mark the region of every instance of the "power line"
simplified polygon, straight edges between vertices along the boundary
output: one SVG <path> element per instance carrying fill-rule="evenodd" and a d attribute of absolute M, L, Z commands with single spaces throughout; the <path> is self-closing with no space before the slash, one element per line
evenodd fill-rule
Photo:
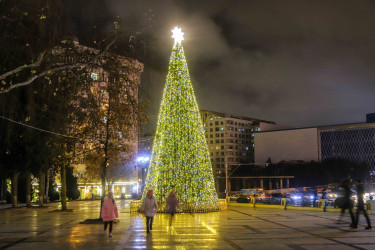
<path fill-rule="evenodd" d="M 0 116 L 0 118 L 4 119 L 5 120 L 9 121 L 13 123 L 33 129 L 43 132 L 51 134 L 68 138 L 78 139 L 82 139 L 86 140 L 88 139 L 77 137 L 71 136 L 58 133 L 46 130 L 29 125 L 19 122 L 13 120 L 2 116 Z"/>
<path fill-rule="evenodd" d="M 97 138 L 84 138 L 72 136 L 62 134 L 47 130 L 39 128 L 29 125 L 19 122 L 13 120 L 2 116 L 0 116 L 0 118 L 11 122 L 23 126 L 36 130 L 47 133 L 51 134 L 68 138 L 84 140 L 100 140 Z M 149 137 L 151 138 L 139 139 L 138 142 L 140 142 L 145 141 L 153 139 L 153 137 Z"/>

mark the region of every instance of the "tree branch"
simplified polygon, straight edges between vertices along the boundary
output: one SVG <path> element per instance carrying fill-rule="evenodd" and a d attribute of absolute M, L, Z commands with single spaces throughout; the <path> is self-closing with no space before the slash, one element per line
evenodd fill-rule
<path fill-rule="evenodd" d="M 42 51 L 44 52 L 41 52 L 37 60 L 33 63 L 28 65 L 24 65 L 20 66 L 15 69 L 8 72 L 2 75 L 0 75 L 0 80 L 2 80 L 9 76 L 17 73 L 21 71 L 26 68 L 32 68 L 39 67 L 42 60 L 43 59 L 46 52 L 47 51 Z"/>
<path fill-rule="evenodd" d="M 35 81 L 37 79 L 45 75 L 54 73 L 54 72 L 66 69 L 70 69 L 78 67 L 84 67 L 93 63 L 101 56 L 108 51 L 110 47 L 114 44 L 117 39 L 117 32 L 116 35 L 114 39 L 106 46 L 104 50 L 99 53 L 91 60 L 85 63 L 78 63 L 58 66 L 56 67 L 47 69 L 30 77 L 25 81 L 14 84 L 7 88 L 3 90 L 0 90 L 0 94 L 8 93 L 10 91 L 15 88 L 16 88 L 28 85 Z M 35 63 L 28 65 L 21 66 L 15 69 L 0 76 L 0 80 L 10 75 L 12 75 L 16 73 L 21 71 L 26 68 L 35 67 L 39 66 L 39 65 L 43 58 L 45 52 L 43 52 Z"/>

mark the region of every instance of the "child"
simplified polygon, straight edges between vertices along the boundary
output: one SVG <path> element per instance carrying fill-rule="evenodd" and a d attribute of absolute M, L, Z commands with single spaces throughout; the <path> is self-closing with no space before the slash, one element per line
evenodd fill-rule
<path fill-rule="evenodd" d="M 150 233 L 150 230 L 152 230 L 153 217 L 155 216 L 156 211 L 158 208 L 158 207 L 155 196 L 153 196 L 153 190 L 151 189 L 149 189 L 147 193 L 147 196 L 144 198 L 142 207 L 141 212 L 144 212 L 146 219 L 146 223 L 147 233 Z"/>
<path fill-rule="evenodd" d="M 113 193 L 111 192 L 108 193 L 108 198 L 104 200 L 102 208 L 101 217 L 103 219 L 104 225 L 104 231 L 106 234 L 106 230 L 109 223 L 109 237 L 112 237 L 112 230 L 113 222 L 115 218 L 118 218 L 118 212 L 115 201 L 114 202 Z"/>

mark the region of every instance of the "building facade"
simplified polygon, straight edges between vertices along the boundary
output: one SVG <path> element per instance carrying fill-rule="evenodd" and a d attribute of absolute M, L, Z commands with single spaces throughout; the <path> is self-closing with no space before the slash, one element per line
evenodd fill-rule
<path fill-rule="evenodd" d="M 213 172 L 215 179 L 216 188 L 219 193 L 225 191 L 225 179 L 219 177 L 225 176 L 225 166 L 228 165 L 228 171 L 240 164 L 254 163 L 254 136 L 255 132 L 260 131 L 261 124 L 275 124 L 274 122 L 239 116 L 206 110 L 201 110 L 201 115 L 205 131 L 205 135 L 210 154 L 212 164 Z"/>
<path fill-rule="evenodd" d="M 130 145 L 131 152 L 124 153 L 123 157 L 129 160 L 125 163 L 115 168 L 107 168 L 107 180 L 112 179 L 112 190 L 116 197 L 130 197 L 132 193 L 137 193 L 139 188 L 140 182 L 139 175 L 136 167 L 137 163 L 136 159 L 138 150 L 138 123 L 131 121 L 132 125 L 128 130 L 125 141 L 126 144 Z M 143 71 L 143 64 L 133 59 L 115 55 L 116 60 L 120 63 L 118 70 L 122 74 L 126 74 L 126 79 L 121 79 L 124 84 L 120 86 L 129 86 L 128 88 L 119 90 L 119 93 L 125 94 L 122 103 L 126 103 L 128 99 L 138 102 L 138 87 L 141 81 L 141 75 Z M 100 178 L 92 177 L 87 174 L 87 163 L 85 159 L 85 154 L 82 153 L 82 157 L 76 157 L 73 165 L 75 175 L 79 178 L 78 182 L 81 193 L 81 199 L 97 195 L 101 195 L 101 183 Z M 112 78 L 111 72 L 107 72 L 100 64 L 90 68 L 88 72 L 92 80 L 91 91 L 97 98 L 102 110 L 107 110 L 109 95 L 106 89 Z M 89 151 L 96 146 L 90 142 L 82 144 L 77 142 L 76 149 L 77 152 L 82 152 Z M 88 52 L 96 54 L 101 53 L 98 50 L 80 45 L 74 41 L 77 51 L 82 52 Z M 85 102 L 86 95 L 84 93 L 77 102 L 77 105 L 81 106 L 80 102 Z M 125 98 L 130 94 L 131 98 Z M 126 68 L 126 71 L 120 71 Z M 119 179 L 115 176 L 121 176 Z"/>
<path fill-rule="evenodd" d="M 254 133 L 260 131 L 260 127 L 261 123 L 267 123 L 274 124 L 274 122 L 239 116 L 236 116 L 228 114 L 205 110 L 201 110 L 201 116 L 203 121 L 203 125 L 205 130 L 205 134 L 211 158 L 214 174 L 218 174 L 225 170 L 225 164 L 231 165 L 249 163 L 254 163 Z"/>
<path fill-rule="evenodd" d="M 262 131 L 255 134 L 255 161 L 266 161 L 270 158 L 273 163 L 277 163 L 281 161 L 293 161 L 297 160 L 306 161 L 321 161 L 329 159 L 338 158 L 346 159 L 354 163 L 360 164 L 365 163 L 375 169 L 375 123 L 368 122 L 366 123 L 333 125 L 310 128 L 291 129 L 274 131 Z"/>

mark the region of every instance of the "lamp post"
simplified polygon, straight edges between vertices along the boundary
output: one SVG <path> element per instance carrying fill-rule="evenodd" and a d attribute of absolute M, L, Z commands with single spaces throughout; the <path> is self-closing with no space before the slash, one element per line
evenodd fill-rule
<path fill-rule="evenodd" d="M 225 191 L 226 195 L 226 200 L 228 200 L 228 195 L 229 197 L 228 190 L 228 166 L 227 157 L 225 156 L 225 179 L 226 187 Z"/>
<path fill-rule="evenodd" d="M 145 184 L 145 173 L 146 169 L 145 167 L 148 162 L 149 162 L 150 158 L 151 157 L 145 156 L 139 156 L 137 159 L 137 161 L 141 164 L 142 178 L 142 188 L 141 192 L 143 193 L 144 188 Z"/>

